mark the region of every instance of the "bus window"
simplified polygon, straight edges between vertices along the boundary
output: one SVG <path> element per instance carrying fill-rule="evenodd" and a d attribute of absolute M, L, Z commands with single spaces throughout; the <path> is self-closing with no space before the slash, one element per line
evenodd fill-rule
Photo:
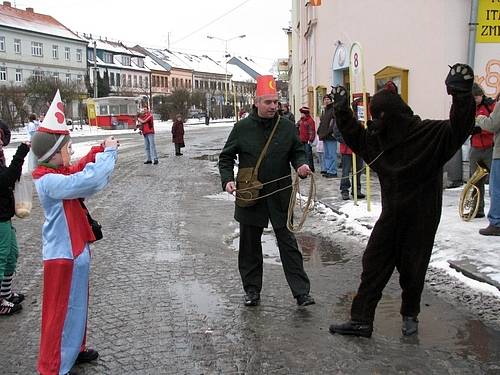
<path fill-rule="evenodd" d="M 99 105 L 99 111 L 100 115 L 108 115 L 108 106 L 106 105 Z"/>
<path fill-rule="evenodd" d="M 121 104 L 119 107 L 119 113 L 122 114 L 128 114 L 127 107 L 126 103 L 125 105 Z M 134 113 L 135 115 L 135 112 Z"/>
<path fill-rule="evenodd" d="M 120 113 L 119 110 L 119 105 L 111 105 L 110 104 L 109 109 L 110 114 L 114 115 L 118 115 Z"/>

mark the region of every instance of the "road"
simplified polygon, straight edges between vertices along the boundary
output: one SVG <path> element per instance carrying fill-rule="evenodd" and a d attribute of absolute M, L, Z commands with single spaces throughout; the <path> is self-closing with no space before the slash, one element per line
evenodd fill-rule
<path fill-rule="evenodd" d="M 288 288 L 279 261 L 265 262 L 261 307 L 247 308 L 242 305 L 243 293 L 237 267 L 237 253 L 233 247 L 238 227 L 232 218 L 233 202 L 221 198 L 216 157 L 230 129 L 203 127 L 186 133 L 186 148 L 182 157 L 175 157 L 168 133 L 156 134 L 160 165 L 144 165 L 142 138 L 134 134 L 120 136 L 122 147 L 113 180 L 107 189 L 86 202 L 93 216 L 103 224 L 104 239 L 93 246 L 88 333 L 88 344 L 100 351 L 101 358 L 95 363 L 74 368 L 80 374 L 439 374 L 463 374 L 500 373 L 500 330 L 483 323 L 479 318 L 436 294 L 424 291 L 420 335 L 409 338 L 401 337 L 397 275 L 390 283 L 378 308 L 373 338 L 369 339 L 343 337 L 327 333 L 329 324 L 347 318 L 351 299 L 359 281 L 361 257 L 357 239 L 340 230 L 335 238 L 322 238 L 305 231 L 298 236 L 305 258 L 305 266 L 312 283 L 312 293 L 318 304 L 298 309 Z M 20 248 L 17 281 L 17 288 L 27 295 L 23 311 L 15 316 L 0 319 L 0 361 L 2 374 L 35 374 L 39 338 L 41 281 L 42 274 L 40 234 L 43 216 L 36 200 L 33 214 L 29 219 L 15 220 Z M 321 218 L 313 217 L 308 224 L 318 226 Z"/>

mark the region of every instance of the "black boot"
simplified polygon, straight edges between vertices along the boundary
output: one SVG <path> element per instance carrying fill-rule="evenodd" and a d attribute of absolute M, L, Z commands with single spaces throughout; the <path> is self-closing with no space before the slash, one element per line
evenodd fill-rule
<path fill-rule="evenodd" d="M 315 300 L 308 294 L 304 294 L 296 297 L 298 307 L 299 306 L 306 306 L 310 305 L 315 304 Z"/>
<path fill-rule="evenodd" d="M 364 337 L 368 338 L 371 337 L 373 329 L 373 324 L 371 323 L 353 321 L 349 321 L 341 324 L 333 324 L 328 328 L 331 334 L 337 333 L 343 335 L 348 335 Z"/>
<path fill-rule="evenodd" d="M 99 356 L 98 352 L 96 350 L 92 349 L 86 349 L 78 354 L 77 358 L 75 363 L 87 363 L 96 360 Z"/>
<path fill-rule="evenodd" d="M 259 305 L 260 301 L 260 295 L 258 292 L 254 291 L 250 291 L 248 292 L 247 292 L 244 298 L 244 305 L 247 306 L 255 306 Z"/>
<path fill-rule="evenodd" d="M 402 329 L 402 334 L 405 336 L 409 336 L 414 334 L 418 332 L 418 319 L 415 317 L 407 316 L 403 316 Z"/>

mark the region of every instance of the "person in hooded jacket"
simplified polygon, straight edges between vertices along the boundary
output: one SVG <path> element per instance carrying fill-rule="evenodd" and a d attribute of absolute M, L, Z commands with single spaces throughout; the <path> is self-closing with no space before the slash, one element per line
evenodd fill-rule
<path fill-rule="evenodd" d="M 492 161 L 493 151 L 493 133 L 487 130 L 482 129 L 478 126 L 475 126 L 472 131 L 469 163 L 470 171 L 470 177 L 474 174 L 479 164 L 486 166 L 490 170 Z M 476 105 L 476 116 L 489 116 L 495 107 L 495 101 L 491 98 L 485 96 L 484 92 L 479 84 L 473 83 L 472 93 L 475 99 Z M 485 176 L 475 183 L 475 185 L 479 190 L 480 194 L 479 199 L 479 206 L 475 218 L 482 218 L 485 216 L 484 209 L 485 184 L 488 180 L 488 176 Z"/>
<path fill-rule="evenodd" d="M 359 124 L 349 107 L 347 91 L 342 87 L 334 88 L 335 113 L 337 124 L 347 145 L 369 165 L 378 175 L 381 189 L 382 211 L 373 229 L 362 259 L 361 281 L 351 307 L 351 319 L 344 323 L 330 325 L 330 332 L 371 338 L 376 307 L 395 268 L 399 271 L 399 281 L 402 291 L 402 300 L 400 312 L 402 316 L 402 333 L 406 336 L 418 333 L 418 316 L 420 312 L 420 303 L 425 277 L 441 215 L 443 182 L 443 166 L 462 145 L 469 135 L 474 125 L 475 113 L 475 103 L 471 92 L 474 74 L 469 65 L 455 64 L 450 70 L 445 81 L 448 93 L 453 97 L 449 120 L 421 120 L 401 98 L 394 83 L 390 81 L 371 99 L 370 110 L 372 117 L 366 129 Z"/>
<path fill-rule="evenodd" d="M 24 295 L 20 293 L 12 292 L 11 286 L 16 269 L 18 254 L 18 246 L 16 236 L 16 232 L 12 224 L 11 220 L 15 213 L 14 187 L 17 180 L 21 177 L 23 162 L 30 149 L 29 143 L 21 143 L 18 147 L 9 166 L 5 166 L 5 158 L 3 152 L 3 146 L 7 146 L 10 141 L 10 131 L 8 127 L 4 122 L 0 120 L 0 278 L 1 282 L 0 289 L 0 316 L 11 315 L 20 311 L 23 308 L 21 304 L 24 299 Z"/>

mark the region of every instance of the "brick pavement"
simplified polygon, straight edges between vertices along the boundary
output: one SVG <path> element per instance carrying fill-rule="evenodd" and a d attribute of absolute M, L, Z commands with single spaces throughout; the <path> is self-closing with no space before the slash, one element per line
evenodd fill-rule
<path fill-rule="evenodd" d="M 401 340 L 397 307 L 399 290 L 396 284 L 389 285 L 372 340 L 345 338 L 328 334 L 327 327 L 333 320 L 344 319 L 359 272 L 360 254 L 351 249 L 350 239 L 339 234 L 345 249 L 342 262 L 329 264 L 313 261 L 319 254 L 307 254 L 306 269 L 310 276 L 317 305 L 306 308 L 297 308 L 288 288 L 280 265 L 266 264 L 261 306 L 251 310 L 242 306 L 242 291 L 236 265 L 237 254 L 227 246 L 237 225 L 232 221 L 232 203 L 203 198 L 219 191 L 220 185 L 211 162 L 202 157 L 215 154 L 228 132 L 224 129 L 200 134 L 190 133 L 186 140 L 187 148 L 183 158 L 171 157 L 172 145 L 159 139 L 160 165 L 142 165 L 142 148 L 140 144 L 121 153 L 112 186 L 87 203 L 93 214 L 103 225 L 105 239 L 94 245 L 91 281 L 91 297 L 88 340 L 102 355 L 97 363 L 76 368 L 78 374 L 257 374 L 392 373 L 482 373 L 499 365 L 499 333 L 484 326 L 432 295 L 425 295 L 425 303 L 430 305 L 422 315 L 426 322 L 418 339 Z M 39 232 L 42 220 L 39 208 L 35 207 L 33 216 L 25 222 L 16 221 L 22 252 L 19 267 L 18 284 L 28 295 L 23 313 L 0 320 L 0 360 L 3 374 L 34 373 L 39 334 L 41 265 Z M 435 321 L 442 311 L 447 311 L 448 322 Z M 474 346 L 476 334 L 483 337 L 481 350 Z"/>

